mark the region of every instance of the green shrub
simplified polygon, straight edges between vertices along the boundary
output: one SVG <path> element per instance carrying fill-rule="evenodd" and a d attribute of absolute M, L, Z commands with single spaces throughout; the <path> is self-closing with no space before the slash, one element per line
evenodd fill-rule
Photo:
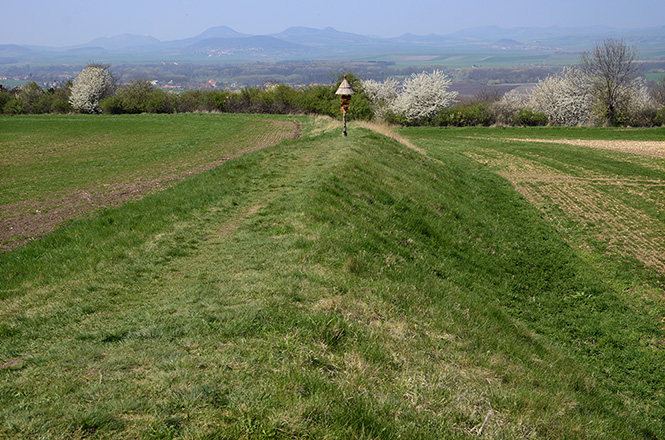
<path fill-rule="evenodd" d="M 327 115 L 333 117 L 339 116 L 341 106 L 339 98 L 334 95 L 335 91 L 332 86 L 310 86 L 299 91 L 298 102 L 299 107 L 303 113 L 310 114 L 314 114 Z"/>
<path fill-rule="evenodd" d="M 335 85 L 327 86 L 311 86 L 303 89 L 297 90 L 296 101 L 299 112 L 306 114 L 317 114 L 330 116 L 334 118 L 341 119 L 342 115 L 340 97 L 334 94 L 345 76 L 342 74 L 338 74 Z M 371 120 L 374 115 L 370 101 L 364 92 L 360 81 L 353 73 L 347 73 L 346 77 L 355 93 L 352 98 L 349 111 L 346 116 L 351 120 Z"/>
<path fill-rule="evenodd" d="M 227 104 L 227 111 L 234 113 L 261 113 L 262 105 L 260 101 L 261 90 L 257 88 L 254 87 L 250 88 L 244 88 L 239 92 L 230 95 Z"/>
<path fill-rule="evenodd" d="M 262 103 L 263 109 L 265 113 L 278 114 L 284 114 L 299 113 L 299 110 L 296 97 L 298 92 L 290 86 L 281 84 L 265 91 L 259 95 L 259 98 Z"/>
<path fill-rule="evenodd" d="M 176 108 L 177 102 L 177 96 L 174 94 L 159 89 L 153 91 L 146 104 L 146 112 L 151 113 L 174 113 Z"/>
<path fill-rule="evenodd" d="M 114 96 L 104 99 L 100 102 L 100 106 L 105 113 L 112 114 L 128 114 L 151 113 L 173 113 L 176 109 L 176 102 L 177 98 L 173 95 L 155 88 L 150 82 L 143 80 L 137 80 L 119 90 Z"/>
<path fill-rule="evenodd" d="M 29 82 L 22 87 L 18 96 L 20 100 L 25 113 L 34 114 L 47 113 L 49 110 L 48 100 L 44 99 L 44 92 L 42 88 L 34 82 Z"/>
<path fill-rule="evenodd" d="M 120 114 L 124 113 L 123 108 L 122 101 L 121 97 L 117 96 L 113 96 L 104 99 L 100 101 L 100 106 L 103 113 L 108 114 Z"/>
<path fill-rule="evenodd" d="M 410 126 L 410 125 L 404 116 L 396 114 L 390 111 L 386 111 L 384 115 L 384 120 L 389 123 L 392 124 L 400 125 L 405 126 Z"/>
<path fill-rule="evenodd" d="M 12 95 L 7 91 L 3 89 L 0 93 L 0 113 L 4 113 L 4 108 L 7 103 L 12 99 Z"/>
<path fill-rule="evenodd" d="M 190 90 L 178 95 L 178 98 L 176 108 L 178 113 L 186 113 L 198 111 L 203 110 L 203 92 L 200 90 Z"/>
<path fill-rule="evenodd" d="M 340 105 L 340 97 L 335 95 L 336 86 L 316 86 L 300 89 L 281 84 L 266 90 L 253 87 L 236 92 L 221 90 L 189 90 L 179 94 L 157 89 L 147 80 L 137 80 L 119 89 L 115 93 L 100 100 L 94 110 L 109 114 L 166 113 L 215 112 L 281 114 L 318 114 L 341 118 Z M 36 83 L 29 83 L 25 88 L 8 91 L 4 89 L 0 92 L 0 112 L 11 114 L 38 113 L 72 113 L 71 82 L 64 87 L 43 91 Z M 359 81 L 352 76 L 357 92 L 353 99 L 348 115 L 349 119 L 370 120 L 374 115 L 369 101 L 363 92 Z"/>
<path fill-rule="evenodd" d="M 659 125 L 662 125 L 657 122 L 658 111 L 652 107 L 650 108 L 644 108 L 631 111 L 626 117 L 622 117 L 621 121 L 622 125 L 634 127 L 651 127 Z"/>
<path fill-rule="evenodd" d="M 3 113 L 8 114 L 22 114 L 26 113 L 20 99 L 16 96 L 14 96 L 3 106 Z"/>
<path fill-rule="evenodd" d="M 73 111 L 73 109 L 69 101 L 71 83 L 69 83 L 64 87 L 60 87 L 53 89 L 49 89 L 47 93 L 49 97 L 50 101 L 50 112 L 55 113 L 69 113 Z"/>
<path fill-rule="evenodd" d="M 147 112 L 148 102 L 154 90 L 154 86 L 150 82 L 143 80 L 137 80 L 122 88 L 115 96 L 119 97 L 123 108 L 123 113 L 135 114 Z"/>
<path fill-rule="evenodd" d="M 432 121 L 432 125 L 439 126 L 455 126 L 459 127 L 468 126 L 489 126 L 496 122 L 493 115 L 489 110 L 486 104 L 481 103 L 469 106 L 457 106 L 442 110 L 438 114 Z"/>
<path fill-rule="evenodd" d="M 658 126 L 665 126 L 665 107 L 664 107 L 656 113 L 656 115 L 654 119 L 655 124 Z"/>
<path fill-rule="evenodd" d="M 203 95 L 204 99 L 204 107 L 209 111 L 227 112 L 227 103 L 230 93 L 231 92 L 221 91 L 208 91 Z"/>
<path fill-rule="evenodd" d="M 371 120 L 374 114 L 371 103 L 367 97 L 363 94 L 359 94 L 355 94 L 351 102 L 350 109 L 348 113 L 348 118 L 355 120 Z M 340 102 L 338 98 L 337 103 L 339 107 Z M 338 108 L 338 113 L 342 113 L 341 112 Z"/>
<path fill-rule="evenodd" d="M 547 115 L 543 113 L 539 112 L 534 112 L 530 110 L 526 109 L 521 109 L 513 118 L 513 124 L 521 126 L 543 126 L 547 125 L 548 121 Z"/>

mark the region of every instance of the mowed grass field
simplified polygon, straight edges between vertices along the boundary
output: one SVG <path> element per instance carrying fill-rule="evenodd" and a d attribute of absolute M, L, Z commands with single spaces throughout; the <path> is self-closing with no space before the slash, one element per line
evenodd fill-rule
<path fill-rule="evenodd" d="M 3 152 L 42 148 L 28 136 L 43 126 L 87 126 L 91 138 L 106 132 L 106 142 L 122 149 L 124 129 L 111 128 L 115 122 L 162 127 L 135 138 L 146 142 L 145 152 L 128 146 L 117 162 L 138 164 L 124 175 L 141 176 L 142 170 L 159 181 L 160 160 L 168 170 L 198 153 L 173 153 L 178 159 L 145 160 L 173 135 L 184 149 L 202 136 L 198 149 L 224 144 L 196 165 L 197 173 L 182 172 L 146 195 L 100 211 L 89 210 L 47 235 L 0 254 L 0 438 L 130 439 L 317 438 L 339 439 L 450 438 L 665 438 L 665 321 L 663 251 L 665 160 L 657 154 L 663 129 L 621 131 L 605 129 L 400 129 L 392 138 L 355 124 L 344 139 L 338 123 L 324 119 L 218 115 L 142 116 L 124 117 L 0 118 Z M 16 198 L 6 195 L 34 165 L 25 164 L 25 172 L 2 178 L 3 206 L 24 200 L 56 198 L 45 189 Z M 287 136 L 262 144 L 248 134 L 284 126 Z M 87 173 L 87 164 L 75 154 L 56 166 Z M 100 160 L 98 169 L 110 185 L 128 183 Z M 59 195 L 96 186 L 96 177 L 66 186 Z M 51 164 L 29 179 L 46 189 Z M 563 141 L 631 141 L 580 146 Z M 192 121 L 201 121 L 187 136 L 183 127 Z M 62 145 L 76 136 L 62 134 Z M 25 160 L 15 153 L 14 167 Z"/>

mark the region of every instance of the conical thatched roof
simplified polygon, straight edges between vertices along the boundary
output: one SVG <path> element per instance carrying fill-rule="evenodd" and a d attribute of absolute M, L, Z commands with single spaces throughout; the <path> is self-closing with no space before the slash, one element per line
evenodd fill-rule
<path fill-rule="evenodd" d="M 351 95 L 355 94 L 355 93 L 351 87 L 345 76 L 344 78 L 338 89 L 335 94 L 338 95 Z"/>

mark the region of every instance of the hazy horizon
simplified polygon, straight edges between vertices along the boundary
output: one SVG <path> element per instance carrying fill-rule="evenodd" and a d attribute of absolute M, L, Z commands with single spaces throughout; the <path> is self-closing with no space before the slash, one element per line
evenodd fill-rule
<path fill-rule="evenodd" d="M 627 30 L 637 28 L 665 25 L 665 3 L 661 0 L 635 0 L 627 7 L 625 2 L 592 0 L 581 2 L 577 0 L 561 0 L 556 5 L 540 4 L 523 0 L 508 0 L 503 2 L 479 1 L 451 5 L 432 0 L 423 0 L 406 3 L 393 0 L 356 2 L 345 0 L 335 2 L 311 1 L 303 5 L 278 4 L 264 0 L 229 2 L 174 0 L 131 2 L 127 0 L 118 0 L 112 3 L 87 2 L 82 0 L 65 0 L 59 3 L 47 2 L 43 0 L 11 0 L 1 9 L 7 19 L 0 29 L 0 44 L 40 45 L 53 47 L 84 44 L 98 38 L 111 37 L 123 34 L 148 35 L 164 41 L 193 37 L 213 26 L 227 26 L 241 33 L 260 35 L 278 33 L 290 27 L 299 26 L 322 29 L 330 26 L 340 31 L 384 37 L 394 37 L 408 33 L 419 35 L 438 34 L 442 35 L 473 27 L 496 26 L 504 28 L 557 26 L 561 27 L 604 26 Z"/>

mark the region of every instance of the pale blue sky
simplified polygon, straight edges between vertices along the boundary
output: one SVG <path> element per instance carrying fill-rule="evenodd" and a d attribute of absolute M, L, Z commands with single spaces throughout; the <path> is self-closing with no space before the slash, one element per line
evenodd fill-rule
<path fill-rule="evenodd" d="M 433 33 L 445 34 L 469 27 L 492 25 L 504 27 L 535 26 L 573 26 L 600 25 L 628 28 L 665 25 L 665 0 L 474 0 L 441 1 L 431 0 L 396 1 L 392 0 L 309 0 L 305 2 L 282 2 L 274 0 L 237 0 L 233 1 L 191 0 L 58 0 L 4 0 L 0 6 L 0 13 L 3 17 L 0 33 L 0 44 L 29 44 L 51 46 L 83 44 L 97 37 L 108 37 L 125 33 L 153 36 L 163 41 L 191 37 L 213 26 L 226 25 L 240 32 L 254 34 L 276 33 L 292 26 L 303 26 L 319 28 L 330 26 L 342 31 L 390 37 L 409 32 L 421 35 Z"/>

